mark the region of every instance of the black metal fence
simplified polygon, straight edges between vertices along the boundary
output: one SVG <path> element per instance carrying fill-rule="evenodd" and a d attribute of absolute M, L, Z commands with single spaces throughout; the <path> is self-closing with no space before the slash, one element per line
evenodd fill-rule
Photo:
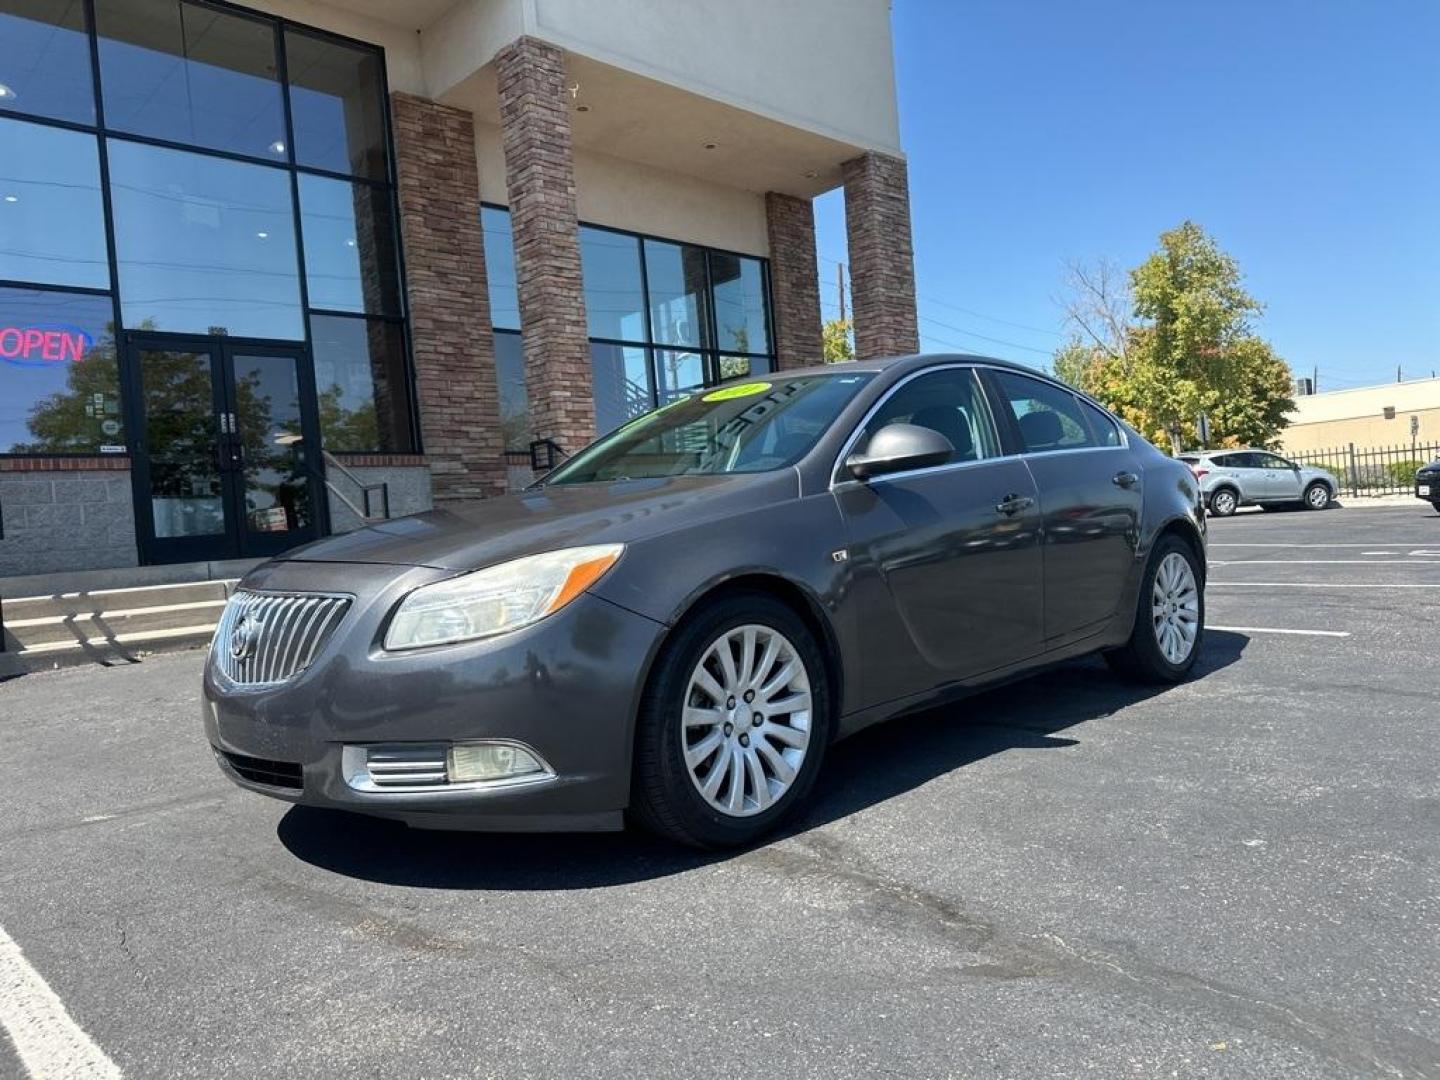
<path fill-rule="evenodd" d="M 1413 494 L 1416 470 L 1440 456 L 1440 443 L 1420 443 L 1389 447 L 1359 447 L 1352 443 L 1341 447 L 1286 455 L 1301 464 L 1325 469 L 1336 476 L 1341 486 L 1340 494 L 1352 497 L 1398 494 Z"/>

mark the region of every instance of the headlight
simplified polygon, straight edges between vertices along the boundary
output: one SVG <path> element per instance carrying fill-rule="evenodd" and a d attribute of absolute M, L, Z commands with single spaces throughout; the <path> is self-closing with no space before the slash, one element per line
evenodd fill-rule
<path fill-rule="evenodd" d="M 625 545 L 611 544 L 566 549 L 522 558 L 417 589 L 404 599 L 392 620 L 383 647 L 397 651 L 490 637 L 527 627 L 564 607 L 598 580 L 619 559 Z"/>

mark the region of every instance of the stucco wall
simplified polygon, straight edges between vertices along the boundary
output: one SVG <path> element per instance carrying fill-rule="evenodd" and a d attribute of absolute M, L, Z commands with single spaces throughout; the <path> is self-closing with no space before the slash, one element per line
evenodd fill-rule
<path fill-rule="evenodd" d="M 1416 416 L 1419 422 L 1418 442 L 1425 443 L 1440 441 L 1440 379 L 1424 379 L 1329 392 L 1298 397 L 1282 440 L 1285 449 L 1294 453 L 1345 446 L 1352 442 L 1358 446 L 1402 446 L 1411 443 L 1410 416 Z M 1394 409 L 1394 419 L 1385 419 L 1386 407 Z"/>
<path fill-rule="evenodd" d="M 577 148 L 575 154 L 578 217 L 582 221 L 687 241 L 763 257 L 769 253 L 763 195 L 705 181 Z M 505 165 L 499 129 L 493 125 L 476 123 L 476 146 L 482 201 L 504 205 L 506 201 Z"/>

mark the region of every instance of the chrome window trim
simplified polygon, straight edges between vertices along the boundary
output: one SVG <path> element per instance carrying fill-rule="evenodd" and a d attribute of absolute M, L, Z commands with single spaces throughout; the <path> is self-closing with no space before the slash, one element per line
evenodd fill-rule
<path fill-rule="evenodd" d="M 955 369 L 1000 371 L 1014 374 L 1056 387 L 1099 409 L 1115 427 L 1121 441 L 1117 446 L 1089 446 L 1043 451 L 1025 451 L 969 461 L 955 462 L 886 474 L 872 478 L 868 484 L 952 471 L 1013 459 L 1026 459 L 1067 454 L 1128 450 L 1130 446 L 1127 431 L 1098 402 L 1062 383 L 1039 374 L 1032 374 L 1001 365 L 979 362 L 942 362 L 911 373 L 894 384 L 867 410 L 844 443 L 832 466 L 829 487 L 832 491 L 841 486 L 867 483 L 841 475 L 844 463 L 872 418 L 893 395 L 916 378 L 939 371 Z M 988 389 L 981 383 L 980 389 L 986 396 L 987 412 L 991 412 Z M 992 413 L 990 418 L 999 438 L 998 425 Z"/>

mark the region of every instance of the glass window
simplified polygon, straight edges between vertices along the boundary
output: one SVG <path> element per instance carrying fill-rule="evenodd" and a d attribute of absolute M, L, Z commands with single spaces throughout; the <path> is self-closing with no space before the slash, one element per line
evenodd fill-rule
<path fill-rule="evenodd" d="M 955 449 L 951 461 L 971 461 L 1000 456 L 999 443 L 994 424 L 974 371 L 970 369 L 953 368 L 922 375 L 904 384 L 883 403 L 867 425 L 864 441 L 889 423 L 907 423 L 931 429 L 946 437 Z"/>
<path fill-rule="evenodd" d="M 603 433 L 614 429 L 634 417 L 649 411 L 655 406 L 646 348 L 596 343 L 592 342 L 590 347 L 597 432 Z"/>
<path fill-rule="evenodd" d="M 76 0 L 0 0 L 0 108 L 88 124 L 95 122 L 90 50 L 84 4 Z"/>
<path fill-rule="evenodd" d="M 304 337 L 289 176 L 284 170 L 111 139 L 108 144 L 122 313 L 127 328 L 288 339 Z"/>
<path fill-rule="evenodd" d="M 786 467 L 805 455 L 869 378 L 868 373 L 799 376 L 755 384 L 753 392 L 740 395 L 697 394 L 625 425 L 566 462 L 546 479 L 546 484 L 586 483 L 680 475 L 756 472 Z"/>
<path fill-rule="evenodd" d="M 638 341 L 646 341 L 645 304 L 640 258 L 640 242 L 636 236 L 583 226 L 580 231 L 583 279 L 590 337 Z"/>
<path fill-rule="evenodd" d="M 704 358 L 700 353 L 655 349 L 654 354 L 656 391 L 658 396 L 658 403 L 662 405 L 687 392 L 707 384 Z"/>
<path fill-rule="evenodd" d="M 171 0 L 96 0 L 96 10 L 106 128 L 280 161 L 286 160 L 284 109 L 278 71 L 275 28 L 271 23 L 201 5 Z"/>
<path fill-rule="evenodd" d="M 769 353 L 769 347 L 766 292 L 761 260 L 717 252 L 710 252 L 710 273 L 714 292 L 717 344 L 720 349 L 742 353 Z"/>
<path fill-rule="evenodd" d="M 709 347 L 705 250 L 694 247 L 647 239 L 644 243 L 645 261 L 648 283 L 653 340 L 660 344 Z"/>
<path fill-rule="evenodd" d="M 0 453 L 94 453 L 125 446 L 113 328 L 113 311 L 110 297 L 39 290 L 0 288 Z"/>
<path fill-rule="evenodd" d="M 1097 445 L 1087 429 L 1078 401 L 1072 392 L 1056 385 L 1006 371 L 997 371 L 994 376 L 1004 399 L 1010 407 L 1016 420 L 1024 452 L 1041 452 L 1082 448 Z"/>
<path fill-rule="evenodd" d="M 519 330 L 521 326 L 510 214 L 507 210 L 482 206 L 481 219 L 484 236 L 485 256 L 492 325 L 497 329 Z"/>
<path fill-rule="evenodd" d="M 1121 445 L 1121 437 L 1115 422 L 1109 415 L 1082 399 L 1077 399 L 1089 423 L 1098 445 L 1114 447 Z"/>
<path fill-rule="evenodd" d="M 497 381 L 501 424 L 505 450 L 528 450 L 533 438 L 524 368 L 523 342 L 519 333 L 500 332 L 494 335 Z"/>
<path fill-rule="evenodd" d="M 369 314 L 400 315 L 398 262 L 390 197 L 387 189 L 302 173 L 299 178 L 301 217 L 304 242 L 309 307 Z"/>
<path fill-rule="evenodd" d="M 385 144 L 385 106 L 383 90 L 383 59 L 378 52 L 290 28 L 285 29 L 286 68 L 288 77 L 297 164 L 384 181 L 389 176 Z"/>
<path fill-rule="evenodd" d="M 0 117 L 0 278 L 106 289 L 110 285 L 99 174 L 98 150 L 96 136 Z"/>
<path fill-rule="evenodd" d="M 370 319 L 317 315 L 310 318 L 316 387 L 323 444 L 332 451 L 412 452 L 408 376 L 405 365 L 403 333 L 399 324 Z"/>

